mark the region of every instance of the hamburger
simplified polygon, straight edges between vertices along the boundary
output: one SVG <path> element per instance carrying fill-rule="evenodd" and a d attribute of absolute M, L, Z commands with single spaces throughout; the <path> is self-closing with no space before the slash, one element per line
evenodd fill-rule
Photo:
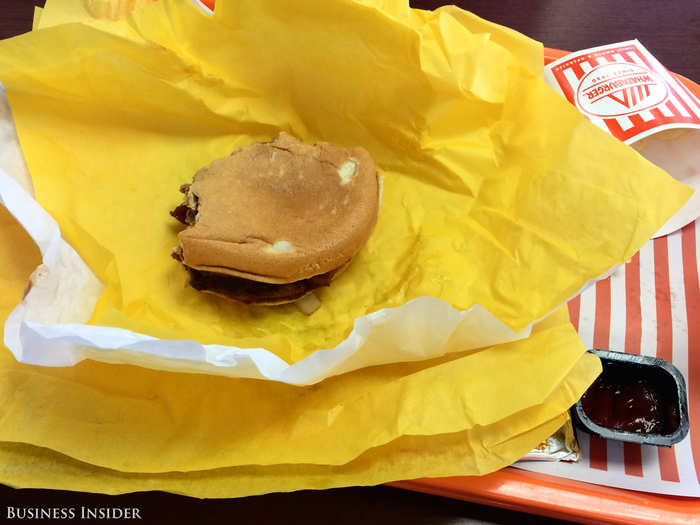
<path fill-rule="evenodd" d="M 216 160 L 196 173 L 192 183 L 180 186 L 185 201 L 171 211 L 171 215 L 187 226 L 178 236 L 179 245 L 173 250 L 173 257 L 185 266 L 192 288 L 250 304 L 275 305 L 298 301 L 320 287 L 328 286 L 349 264 L 371 235 L 377 219 L 379 204 L 379 179 L 376 168 L 368 152 L 360 147 L 347 149 L 325 142 L 307 145 L 287 133 L 281 133 L 277 139 L 240 148 L 228 157 Z"/>

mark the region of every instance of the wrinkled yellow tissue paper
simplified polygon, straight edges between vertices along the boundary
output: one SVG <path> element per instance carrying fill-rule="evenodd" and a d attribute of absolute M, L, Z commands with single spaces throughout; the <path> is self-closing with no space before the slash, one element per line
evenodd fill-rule
<path fill-rule="evenodd" d="M 0 482 L 23 487 L 43 487 L 112 493 L 159 489 L 202 497 L 230 497 L 279 491 L 371 484 L 413 477 L 484 474 L 514 462 L 565 422 L 565 412 L 600 372 L 599 360 L 585 351 L 569 322 L 564 308 L 535 325 L 531 338 L 504 345 L 421 362 L 369 368 L 329 379 L 311 387 L 298 387 L 272 382 L 166 372 L 87 361 L 65 368 L 36 367 L 17 363 L 7 349 L 0 350 Z M 0 264 L 5 269 L 0 285 L 0 315 L 6 317 L 21 296 L 29 274 L 40 260 L 36 246 L 4 208 L 0 208 L 0 242 L 15 249 L 0 251 Z"/>
<path fill-rule="evenodd" d="M 23 487 L 43 487 L 113 493 L 143 490 L 164 490 L 204 497 L 229 497 L 277 491 L 373 484 L 412 477 L 483 474 L 512 463 L 560 426 L 566 417 L 561 413 L 579 397 L 601 369 L 597 358 L 585 353 L 563 309 L 536 325 L 529 339 L 494 348 L 453 355 L 430 361 L 364 369 L 303 388 L 270 382 L 164 372 L 86 361 L 69 368 L 36 367 L 17 363 L 5 347 L 0 354 L 0 482 Z M 0 246 L 12 246 L 14 250 L 1 250 L 0 315 L 6 317 L 21 296 L 28 276 L 41 259 L 34 243 L 4 208 L 0 208 Z"/>
<path fill-rule="evenodd" d="M 439 297 L 462 311 L 477 303 L 516 330 L 559 307 L 587 281 L 629 258 L 688 198 L 691 191 L 588 122 L 544 83 L 531 62 L 539 44 L 449 6 L 433 12 L 409 10 L 406 2 L 284 2 L 251 0 L 220 4 L 211 16 L 188 1 L 152 1 L 118 21 L 92 18 L 83 1 L 51 0 L 43 12 L 38 31 L 0 42 L 0 80 L 5 85 L 40 203 L 57 219 L 65 236 L 107 285 L 91 322 L 129 328 L 150 334 L 244 347 L 265 347 L 290 363 L 342 342 L 358 317 L 423 296 Z M 309 318 L 292 306 L 251 308 L 191 290 L 184 269 L 169 257 L 179 226 L 167 213 L 181 200 L 177 190 L 199 168 L 245 144 L 274 137 L 283 129 L 308 142 L 319 140 L 367 147 L 384 177 L 383 201 L 376 231 L 348 269 L 332 286 L 321 291 L 322 308 Z"/>
<path fill-rule="evenodd" d="M 546 404 L 572 371 L 590 361 L 580 359 L 584 350 L 565 317 L 561 325 L 536 334 L 526 340 L 436 360 L 373 367 L 329 379 L 314 387 L 305 388 L 256 380 L 232 380 L 228 378 L 158 372 L 133 366 L 100 364 L 88 361 L 71 368 L 28 372 L 11 366 L 13 357 L 7 355 L 0 382 L 0 399 L 12 399 L 4 408 L 16 416 L 12 425 L 0 425 L 0 441 L 24 441 L 50 448 L 86 462 L 123 471 L 152 472 L 211 469 L 232 465 L 310 463 L 338 465 L 347 463 L 368 449 L 386 444 L 404 435 L 429 435 L 451 433 L 490 426 L 534 406 L 545 404 L 548 409 L 537 417 L 538 424 L 566 410 L 576 399 L 569 393 L 553 406 Z M 519 427 L 521 432 L 533 426 L 526 418 Z M 591 368 L 583 368 L 587 378 L 593 379 Z M 503 388 L 507 377 L 508 384 L 518 384 L 519 388 Z M 498 432 L 514 432 L 513 425 Z M 115 434 L 121 438 L 110 442 Z"/>
<path fill-rule="evenodd" d="M 423 295 L 437 296 L 463 310 L 478 302 L 515 329 L 550 313 L 586 281 L 628 258 L 691 194 L 622 144 L 593 127 L 544 85 L 532 58 L 541 46 L 450 6 L 432 13 L 409 10 L 406 2 L 279 2 L 252 0 L 221 3 L 212 17 L 185 1 L 158 0 L 117 21 L 96 20 L 75 0 L 49 0 L 35 32 L 0 42 L 0 80 L 5 84 L 40 203 L 57 218 L 64 234 L 107 285 L 92 322 L 136 326 L 154 334 L 176 334 L 206 342 L 266 347 L 290 362 L 342 340 L 357 316 Z M 278 491 L 370 484 L 415 477 L 483 474 L 513 463 L 563 424 L 566 412 L 601 370 L 598 358 L 586 353 L 562 308 L 534 326 L 528 339 L 424 361 L 361 369 L 304 388 L 271 382 L 166 372 L 87 361 L 66 369 L 20 365 L 4 347 L 0 353 L 0 481 L 13 485 L 114 493 L 161 489 L 201 497 L 230 497 Z M 273 137 L 283 129 L 309 142 L 320 139 L 370 149 L 384 177 L 384 199 L 376 233 L 338 282 L 322 293 L 323 308 L 308 318 L 289 308 L 249 308 L 204 296 L 188 288 L 183 270 L 168 257 L 178 229 L 167 213 L 180 200 L 177 190 L 198 168 L 244 144 Z M 13 250 L 0 250 L 0 316 L 9 316 L 39 258 L 38 250 L 5 209 L 0 209 L 0 239 Z"/>
<path fill-rule="evenodd" d="M 19 443 L 0 442 L 0 480 L 11 486 L 29 488 L 47 488 L 116 494 L 139 491 L 158 490 L 204 498 L 223 498 L 240 497 L 275 492 L 287 492 L 304 489 L 323 489 L 347 486 L 365 486 L 403 479 L 465 475 L 478 475 L 480 467 L 486 467 L 485 473 L 508 464 L 511 450 L 529 451 L 537 436 L 552 435 L 567 419 L 562 415 L 544 424 L 492 446 L 487 455 L 472 448 L 468 435 L 461 433 L 428 437 L 408 436 L 386 446 L 371 450 L 353 462 L 338 467 L 319 465 L 289 465 L 232 467 L 206 471 L 153 474 L 126 473 L 97 467 L 77 461 L 47 449 Z"/>

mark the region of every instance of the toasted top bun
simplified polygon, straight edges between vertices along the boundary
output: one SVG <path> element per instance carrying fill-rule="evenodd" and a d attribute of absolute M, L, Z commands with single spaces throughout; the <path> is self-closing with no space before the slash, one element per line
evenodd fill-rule
<path fill-rule="evenodd" d="M 365 243 L 371 234 L 377 219 L 379 195 L 377 170 L 369 154 L 364 148 L 345 149 L 322 141 L 310 147 L 287 133 L 282 133 L 273 142 L 253 144 L 238 150 L 228 157 L 216 160 L 197 172 L 186 196 L 186 201 L 196 203 L 195 224 L 179 233 L 183 263 L 195 269 L 222 273 L 267 283 L 289 283 L 334 270 L 349 261 Z"/>

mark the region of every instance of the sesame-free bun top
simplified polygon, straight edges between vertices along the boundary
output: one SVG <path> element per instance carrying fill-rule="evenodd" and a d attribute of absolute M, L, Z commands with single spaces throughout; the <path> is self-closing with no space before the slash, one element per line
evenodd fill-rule
<path fill-rule="evenodd" d="M 361 147 L 347 149 L 323 142 L 307 146 L 289 134 L 281 133 L 278 139 L 241 148 L 228 157 L 216 160 L 196 173 L 190 186 L 188 200 L 197 202 L 196 223 L 178 234 L 184 264 L 197 269 L 223 273 L 262 282 L 289 283 L 334 270 L 348 262 L 368 240 L 376 222 L 379 203 L 378 174 L 369 153 Z"/>

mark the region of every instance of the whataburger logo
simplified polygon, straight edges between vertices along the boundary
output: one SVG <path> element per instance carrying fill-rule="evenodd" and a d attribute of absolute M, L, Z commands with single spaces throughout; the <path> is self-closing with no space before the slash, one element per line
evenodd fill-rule
<path fill-rule="evenodd" d="M 624 63 L 609 63 L 595 67 L 580 79 L 576 92 L 576 104 L 580 110 L 591 116 L 607 118 L 629 115 L 653 108 L 661 104 L 667 99 L 669 94 L 667 86 L 661 78 L 654 72 L 636 64 Z"/>

